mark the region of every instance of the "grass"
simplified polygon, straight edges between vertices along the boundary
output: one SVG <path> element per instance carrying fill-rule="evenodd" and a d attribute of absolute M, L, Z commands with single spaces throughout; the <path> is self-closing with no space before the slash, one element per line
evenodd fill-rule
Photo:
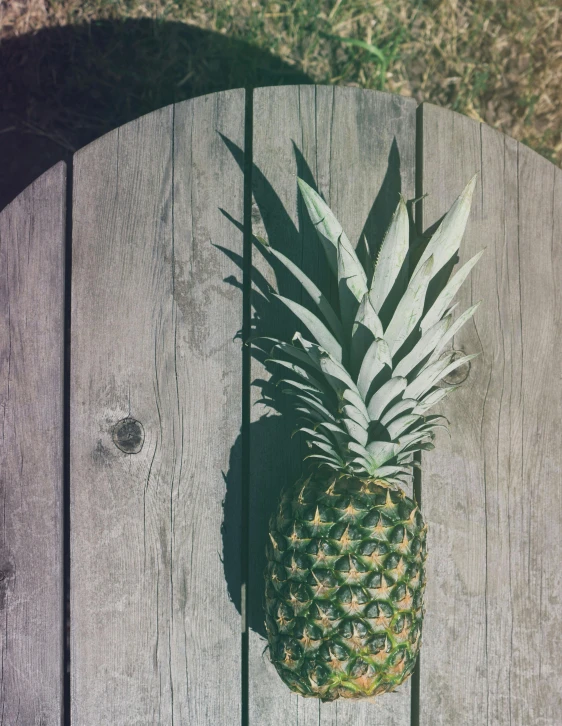
<path fill-rule="evenodd" d="M 319 0 L 268 1 L 236 0 L 0 0 L 0 42 L 56 26 L 95 25 L 98 21 L 147 18 L 154 20 L 155 34 L 168 23 L 179 23 L 214 32 L 274 55 L 296 71 L 304 73 L 316 83 L 355 86 L 392 92 L 431 102 L 479 120 L 528 145 L 557 165 L 562 166 L 562 35 L 561 11 L 556 3 L 537 0 Z M 217 64 L 210 59 L 185 74 L 188 79 L 197 76 L 196 94 L 217 88 Z M 173 83 L 179 88 L 186 78 L 176 78 Z M 86 72 L 80 82 L 87 88 L 88 78 Z M 73 120 L 87 126 L 88 117 Z M 169 49 L 162 47 L 162 54 L 169 54 Z M 136 102 L 140 91 L 135 87 Z"/>

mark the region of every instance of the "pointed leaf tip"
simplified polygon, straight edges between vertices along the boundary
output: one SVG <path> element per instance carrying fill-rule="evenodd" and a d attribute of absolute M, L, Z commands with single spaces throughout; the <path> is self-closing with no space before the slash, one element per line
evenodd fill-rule
<path fill-rule="evenodd" d="M 373 278 L 371 282 L 372 300 L 376 312 L 379 312 L 396 281 L 401 271 L 409 246 L 409 224 L 407 208 L 400 193 L 398 204 L 393 214 L 390 224 L 385 233 L 376 261 Z"/>

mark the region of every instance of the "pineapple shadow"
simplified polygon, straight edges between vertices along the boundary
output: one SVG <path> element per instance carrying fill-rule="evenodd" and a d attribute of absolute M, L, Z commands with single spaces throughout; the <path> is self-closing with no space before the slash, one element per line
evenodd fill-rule
<path fill-rule="evenodd" d="M 224 572 L 230 599 L 241 614 L 241 586 L 246 577 L 247 606 L 247 627 L 266 639 L 263 605 L 265 592 L 266 544 L 268 540 L 269 519 L 276 511 L 282 489 L 297 479 L 301 472 L 305 448 L 298 436 L 292 437 L 296 419 L 289 400 L 278 388 L 280 375 L 272 374 L 268 380 L 259 377 L 255 372 L 259 369 L 262 373 L 268 353 L 251 346 L 251 380 L 250 391 L 245 389 L 243 395 L 251 397 L 250 422 L 238 435 L 230 451 L 228 472 L 223 474 L 226 486 L 222 528 Z M 283 329 L 292 322 L 289 314 L 279 310 L 275 301 L 269 297 L 269 285 L 257 270 L 252 269 L 253 284 L 260 290 L 254 290 L 251 296 L 253 312 L 250 335 L 252 339 L 265 335 L 284 336 Z M 246 454 L 249 473 L 246 498 L 242 479 L 244 468 L 243 459 Z M 243 270 L 243 261 L 241 257 L 216 245 Z M 243 291 L 243 284 L 233 276 L 224 281 Z M 260 416 L 258 411 L 262 403 L 268 405 L 267 414 Z M 243 532 L 241 524 L 245 507 L 248 526 Z M 247 564 L 242 561 L 244 550 L 249 554 Z M 244 437 L 249 444 L 245 454 Z M 242 331 L 238 331 L 237 338 L 242 340 Z"/>
<path fill-rule="evenodd" d="M 243 396 L 251 398 L 250 418 L 231 448 L 228 472 L 224 476 L 226 487 L 222 530 L 224 571 L 230 599 L 241 613 L 241 587 L 247 572 L 247 627 L 267 639 L 264 617 L 266 551 L 270 516 L 276 512 L 282 488 L 296 481 L 308 463 L 302 461 L 309 452 L 300 435 L 291 436 L 298 420 L 292 402 L 279 384 L 284 375 L 266 363 L 273 342 L 255 340 L 265 335 L 289 342 L 296 330 L 309 337 L 308 331 L 296 317 L 271 295 L 272 287 L 261 271 L 267 269 L 263 256 L 274 271 L 278 292 L 312 309 L 313 305 L 300 285 L 284 267 L 265 252 L 261 243 L 252 235 L 252 265 L 250 282 L 242 255 L 214 244 L 239 267 L 239 277 L 232 276 L 223 280 L 251 299 L 251 318 L 246 323 L 246 337 L 250 337 L 250 390 L 243 388 Z M 337 306 L 337 290 L 316 234 L 294 180 L 298 219 L 295 225 L 274 188 L 254 163 L 252 169 L 252 195 L 269 243 L 302 268 L 327 296 L 333 305 Z M 376 256 L 397 204 L 401 187 L 400 160 L 397 144 L 393 141 L 387 161 L 387 171 L 358 238 L 367 237 L 371 256 Z M 407 264 L 415 265 L 429 238 L 443 219 L 438 220 L 422 235 L 417 235 L 413 215 L 413 202 L 409 199 L 411 254 Z M 430 306 L 446 282 L 457 259 L 453 258 L 436 277 L 428 291 L 427 299 Z M 314 176 L 297 145 L 293 143 L 298 176 L 317 190 Z M 241 169 L 245 169 L 243 150 L 222 134 L 222 139 Z M 244 233 L 244 224 L 220 208 L 221 213 L 240 231 Z M 246 488 L 242 480 L 243 471 L 249 471 Z M 406 353 L 413 345 L 413 339 L 404 345 Z M 242 341 L 243 333 L 241 329 L 236 337 Z M 241 525 L 245 520 L 248 524 L 245 532 Z M 245 436 L 249 447 L 242 444 Z M 262 403 L 268 408 L 259 410 Z M 255 208 L 251 218 L 255 222 Z M 269 377 L 262 377 L 267 369 Z M 247 551 L 247 562 L 242 561 Z"/>
<path fill-rule="evenodd" d="M 267 451 L 267 455 L 261 460 L 252 461 L 252 481 L 262 485 L 251 488 L 248 505 L 251 524 L 246 535 L 248 539 L 248 551 L 251 555 L 248 571 L 247 592 L 248 596 L 247 609 L 248 627 L 266 639 L 263 606 L 265 587 L 264 573 L 266 566 L 266 546 L 269 518 L 276 511 L 280 494 L 284 486 L 292 481 L 291 474 L 287 467 L 287 460 L 297 458 L 299 446 L 295 438 L 287 442 L 287 423 L 279 416 L 265 416 L 250 425 L 250 437 L 252 445 L 261 452 Z M 222 529 L 224 570 L 229 596 L 237 610 L 241 612 L 242 565 L 240 556 L 243 535 L 238 514 L 242 508 L 242 484 L 240 474 L 240 465 L 242 453 L 242 437 L 240 433 L 231 450 L 229 472 L 225 475 L 226 493 L 224 504 L 224 517 Z"/>

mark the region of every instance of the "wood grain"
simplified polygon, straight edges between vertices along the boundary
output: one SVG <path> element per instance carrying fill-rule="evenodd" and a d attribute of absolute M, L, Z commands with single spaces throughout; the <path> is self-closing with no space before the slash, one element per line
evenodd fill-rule
<path fill-rule="evenodd" d="M 0 496 L 3 515 L 0 519 L 0 596 L 1 642 L 0 709 L 2 723 L 32 726 L 58 726 L 61 722 L 63 703 L 63 537 L 62 533 L 64 312 L 66 165 L 62 161 L 41 176 L 1 212 L 0 220 Z"/>
<path fill-rule="evenodd" d="M 415 101 L 399 96 L 353 88 L 322 86 L 263 87 L 254 91 L 253 135 L 253 232 L 269 239 L 270 244 L 294 261 L 331 296 L 334 292 L 326 282 L 331 278 L 323 253 L 297 188 L 297 174 L 320 191 L 355 245 L 364 231 L 374 250 L 381 241 L 398 201 L 398 191 L 413 199 L 415 191 Z M 290 693 L 267 658 L 262 606 L 268 514 L 276 508 L 280 489 L 299 475 L 302 458 L 308 450 L 290 438 L 292 424 L 288 416 L 281 420 L 266 405 L 258 402 L 262 384 L 253 386 L 251 435 L 250 518 L 250 624 L 249 703 L 251 724 L 284 724 L 342 726 L 352 723 L 356 726 L 405 726 L 410 724 L 410 685 L 408 681 L 395 693 L 382 695 L 375 703 L 338 701 L 326 704 Z M 295 319 L 283 313 L 279 302 L 264 303 L 258 287 L 265 289 L 264 279 L 274 284 L 275 277 L 260 252 L 254 249 L 254 313 L 257 319 L 255 333 L 290 340 L 295 330 Z M 299 299 L 299 285 L 280 270 L 278 280 L 281 294 Z M 267 380 L 267 374 L 260 361 L 252 360 L 252 380 Z"/>
<path fill-rule="evenodd" d="M 251 421 L 242 433 L 242 361 L 245 91 L 237 88 L 168 106 L 121 127 L 79 151 L 74 157 L 70 385 L 71 707 L 72 725 L 241 724 L 243 700 L 247 696 L 250 726 L 410 726 L 410 682 L 370 703 L 322 703 L 290 693 L 269 661 L 262 618 L 267 524 L 283 485 L 297 479 L 306 449 L 293 432 L 288 400 L 282 418 L 261 396 L 270 393 L 267 370 L 254 349 L 251 365 Z M 364 233 L 375 251 L 399 198 L 429 193 L 419 205 L 418 232 L 428 230 L 447 210 L 475 171 L 479 174 L 458 267 L 485 246 L 486 252 L 457 295 L 459 312 L 482 298 L 482 306 L 453 342 L 454 349 L 480 353 L 464 385 L 436 409 L 449 417 L 451 438 L 438 433 L 435 450 L 423 455 L 422 508 L 430 527 L 421 664 L 419 726 L 558 726 L 562 709 L 562 590 L 561 387 L 562 171 L 525 146 L 470 118 L 424 103 L 418 111 L 412 98 L 352 88 L 308 85 L 256 88 L 253 103 L 252 229 L 293 260 L 333 299 L 329 270 L 297 187 L 297 175 L 319 190 L 355 244 Z M 2 419 L 0 454 L 0 613 L 3 618 L 0 704 L 3 724 L 60 725 L 63 699 L 63 565 L 62 550 L 64 262 L 66 167 L 61 163 L 39 178 L 0 214 L 0 412 Z M 300 324 L 276 301 L 265 301 L 269 285 L 307 305 L 307 297 L 280 264 L 273 270 L 254 246 L 252 276 L 252 334 L 289 339 Z M 245 685 L 241 630 L 246 614 L 249 628 L 249 682 Z M 249 447 L 249 502 L 243 502 L 242 436 Z M 240 590 L 245 569 L 249 572 L 247 611 Z M 241 533 L 243 506 L 248 508 L 249 532 Z M 240 562 L 246 535 L 250 561 Z"/>
<path fill-rule="evenodd" d="M 204 96 L 156 111 L 128 124 L 90 144 L 75 155 L 72 318 L 71 479 L 71 615 L 72 716 L 74 725 L 230 724 L 239 722 L 241 706 L 240 615 L 229 595 L 223 562 L 223 523 L 239 538 L 240 498 L 230 491 L 231 511 L 223 511 L 227 483 L 240 487 L 240 459 L 230 456 L 241 426 L 241 343 L 234 338 L 242 325 L 242 293 L 226 280 L 239 269 L 225 251 L 242 255 L 242 234 L 228 218 L 243 219 L 243 174 L 220 134 L 244 149 L 244 93 L 241 89 Z M 235 543 L 228 560 L 240 583 L 240 549 Z M 126 419 L 120 439 L 115 426 Z"/>
<path fill-rule="evenodd" d="M 485 246 L 487 250 L 458 294 L 460 312 L 478 300 L 483 300 L 472 322 L 466 324 L 454 341 L 454 348 L 482 354 L 474 361 L 466 383 L 437 408 L 450 419 L 451 440 L 439 434 L 434 451 L 423 455 L 422 508 L 429 523 L 427 606 L 421 655 L 421 697 L 420 726 L 518 726 L 559 724 L 562 695 L 559 674 L 562 666 L 560 624 L 562 620 L 561 531 L 562 517 L 560 436 L 562 403 L 558 362 L 562 354 L 560 305 L 562 201 L 562 172 L 530 149 L 485 125 L 425 103 L 420 110 L 423 146 L 423 199 L 421 225 L 425 230 L 445 213 L 474 172 L 479 172 L 471 213 L 461 247 L 459 266 Z"/>

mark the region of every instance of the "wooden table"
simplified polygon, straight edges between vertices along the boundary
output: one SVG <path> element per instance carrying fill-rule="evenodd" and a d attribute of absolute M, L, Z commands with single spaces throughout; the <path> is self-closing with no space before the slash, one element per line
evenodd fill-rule
<path fill-rule="evenodd" d="M 116 129 L 77 152 L 70 169 L 61 162 L 39 178 L 0 214 L 0 490 L 4 513 L 0 520 L 1 724 L 54 726 L 63 723 L 74 726 L 223 725 L 276 726 L 558 726 L 562 721 L 562 373 L 562 171 L 524 145 L 470 118 L 398 95 L 345 87 L 302 85 L 225 91 L 170 105 Z M 451 420 L 451 438 L 438 434 L 436 450 L 422 456 L 422 507 L 429 526 L 428 585 L 420 667 L 411 681 L 373 703 L 322 703 L 290 693 L 267 660 L 261 604 L 267 520 L 282 485 L 299 474 L 302 451 L 289 422 L 260 402 L 266 370 L 241 341 L 254 333 L 292 334 L 291 318 L 262 303 L 272 274 L 251 238 L 260 233 L 318 280 L 328 272 L 296 185 L 297 174 L 319 189 L 355 244 L 362 234 L 379 243 L 402 192 L 408 199 L 428 194 L 414 209 L 417 232 L 427 231 L 442 217 L 474 172 L 479 172 L 459 265 L 485 246 L 487 251 L 458 295 L 460 311 L 483 298 L 475 318 L 455 337 L 454 348 L 483 353 L 474 361 L 467 382 L 438 408 Z M 70 592 L 70 652 L 65 653 L 65 596 Z M 279 274 L 280 292 L 295 293 L 295 282 Z"/>

